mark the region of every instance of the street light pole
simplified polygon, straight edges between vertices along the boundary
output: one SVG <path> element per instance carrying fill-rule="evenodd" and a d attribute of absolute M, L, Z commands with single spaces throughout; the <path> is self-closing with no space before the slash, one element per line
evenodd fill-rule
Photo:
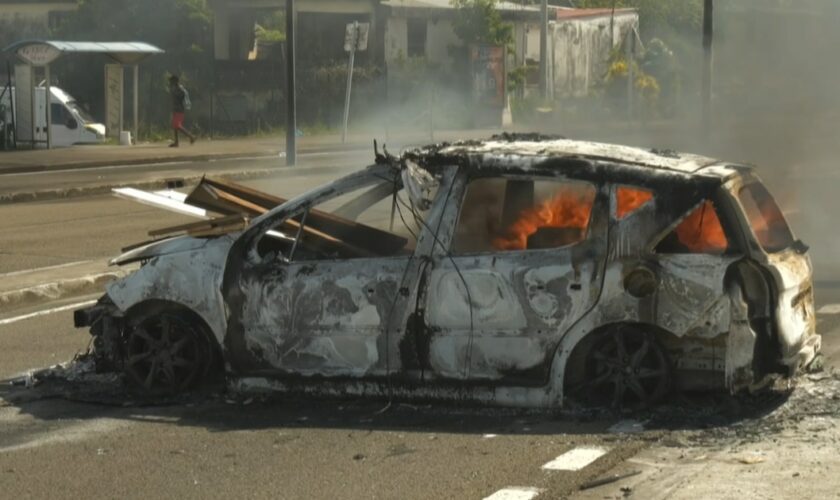
<path fill-rule="evenodd" d="M 704 54 L 702 80 L 702 132 L 707 141 L 710 137 L 711 129 L 711 108 L 712 92 L 713 70 L 713 51 L 714 23 L 713 0 L 704 0 L 703 33 L 703 44 Z"/>
<path fill-rule="evenodd" d="M 286 0 L 286 35 L 287 91 L 286 144 L 286 162 L 288 166 L 296 165 L 296 99 L 295 84 L 296 80 L 295 69 L 295 0 Z"/>
<path fill-rule="evenodd" d="M 548 0 L 542 0 L 541 9 L 540 42 L 540 94 L 543 99 L 547 99 L 548 75 L 548 67 L 547 56 L 548 50 L 548 36 L 547 32 L 548 28 Z"/>

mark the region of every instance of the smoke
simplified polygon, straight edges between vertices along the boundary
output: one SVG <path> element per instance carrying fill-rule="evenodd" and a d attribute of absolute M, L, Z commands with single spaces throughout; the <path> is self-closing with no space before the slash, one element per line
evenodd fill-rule
<path fill-rule="evenodd" d="M 840 31 L 836 30 L 836 19 L 840 18 L 840 3 L 828 0 L 774 1 L 733 0 L 716 3 L 712 128 L 707 138 L 700 127 L 700 90 L 702 53 L 701 32 L 667 35 L 670 48 L 680 47 L 677 59 L 680 79 L 672 116 L 651 116 L 628 121 L 626 113 L 615 113 L 607 118 L 597 113 L 577 113 L 566 119 L 554 117 L 541 123 L 541 131 L 559 133 L 573 138 L 598 140 L 698 153 L 731 161 L 753 164 L 784 210 L 795 233 L 810 246 L 817 280 L 840 280 L 840 265 L 834 257 L 840 250 L 840 239 L 833 227 L 834 215 L 840 206 L 838 175 L 835 168 L 840 142 L 840 102 L 836 90 L 840 75 L 840 66 L 836 62 L 836 49 L 840 44 Z"/>

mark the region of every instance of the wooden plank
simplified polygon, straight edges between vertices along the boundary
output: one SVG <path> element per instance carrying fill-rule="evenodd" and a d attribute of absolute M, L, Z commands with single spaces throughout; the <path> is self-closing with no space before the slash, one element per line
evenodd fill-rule
<path fill-rule="evenodd" d="M 250 219 L 239 214 L 207 220 L 189 223 L 152 230 L 148 232 L 149 236 L 155 237 L 179 232 L 199 230 L 205 228 L 211 228 L 234 225 L 238 223 L 246 226 Z"/>

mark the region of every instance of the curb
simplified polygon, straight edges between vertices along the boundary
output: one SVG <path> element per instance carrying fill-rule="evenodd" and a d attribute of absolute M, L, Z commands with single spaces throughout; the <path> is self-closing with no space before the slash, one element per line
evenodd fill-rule
<path fill-rule="evenodd" d="M 166 189 L 171 185 L 172 178 L 149 181 L 124 182 L 100 185 L 84 186 L 66 189 L 55 189 L 39 191 L 0 194 L 0 205 L 16 203 L 65 199 L 106 194 L 110 194 L 113 188 L 130 187 L 149 190 Z M 211 175 L 234 180 L 244 180 L 275 176 L 298 175 L 305 171 L 315 173 L 333 171 L 340 172 L 348 169 L 341 167 L 326 166 L 324 167 L 307 167 L 303 170 L 286 167 L 234 172 L 219 172 Z M 205 175 L 193 175 L 184 177 L 176 177 L 185 184 L 197 184 Z"/>
<path fill-rule="evenodd" d="M 34 173 L 49 171 L 59 172 L 69 170 L 118 166 L 131 166 L 180 163 L 202 162 L 243 159 L 268 158 L 280 156 L 285 157 L 285 149 L 267 150 L 263 149 L 256 151 L 240 151 L 232 153 L 210 153 L 176 156 L 154 156 L 139 158 L 98 160 L 62 163 L 57 165 L 19 165 L 0 168 L 0 175 Z M 297 154 L 301 155 L 340 151 L 363 151 L 368 149 L 372 150 L 372 144 L 363 143 L 349 143 L 347 144 L 331 144 L 323 146 L 316 146 L 298 149 Z"/>
<path fill-rule="evenodd" d="M 235 153 L 208 154 L 174 157 L 148 157 L 132 159 L 113 160 L 101 160 L 75 163 L 71 162 L 58 165 L 32 165 L 5 167 L 0 170 L 0 174 L 38 173 L 48 171 L 60 172 L 66 170 L 106 167 L 114 166 L 151 165 L 165 163 L 183 163 L 218 160 L 246 158 L 260 158 L 276 156 L 284 152 L 277 149 L 277 151 L 248 153 L 241 152 Z"/>
<path fill-rule="evenodd" d="M 130 268 L 89 275 L 84 277 L 67 279 L 0 293 L 0 313 L 9 312 L 14 309 L 26 306 L 32 306 L 73 296 L 85 295 L 103 291 L 106 285 L 133 272 L 135 268 Z"/>

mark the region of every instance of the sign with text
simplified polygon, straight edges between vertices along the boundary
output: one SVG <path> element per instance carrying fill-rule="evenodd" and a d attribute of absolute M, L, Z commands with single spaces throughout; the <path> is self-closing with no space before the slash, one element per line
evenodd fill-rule
<path fill-rule="evenodd" d="M 366 51 L 368 44 L 368 38 L 370 23 L 364 23 L 355 22 L 347 24 L 346 28 L 344 48 L 346 52 L 357 51 Z"/>
<path fill-rule="evenodd" d="M 60 51 L 51 45 L 38 43 L 40 44 L 36 44 L 26 45 L 17 49 L 16 54 L 25 61 L 34 66 L 44 66 L 49 64 L 61 55 Z"/>

